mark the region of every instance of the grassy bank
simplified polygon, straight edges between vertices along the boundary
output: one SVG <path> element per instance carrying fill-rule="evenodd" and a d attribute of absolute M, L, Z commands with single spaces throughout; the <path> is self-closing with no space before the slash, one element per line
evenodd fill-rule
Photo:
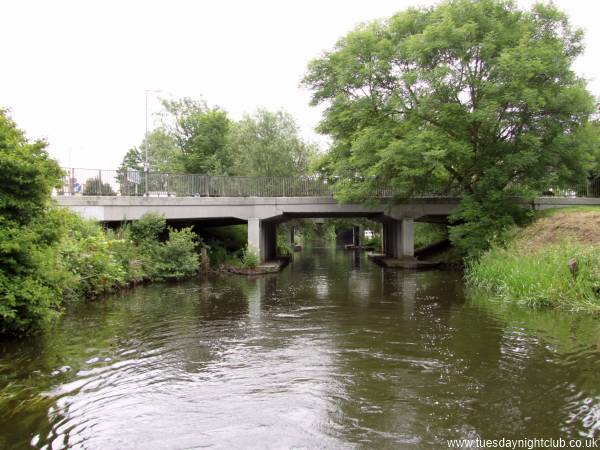
<path fill-rule="evenodd" d="M 491 293 L 497 299 L 535 307 L 549 307 L 566 310 L 577 310 L 600 311 L 600 208 L 574 208 L 557 210 L 540 213 L 535 221 L 522 229 L 515 230 L 505 245 L 496 245 L 479 259 L 468 264 L 466 277 L 470 286 Z"/>

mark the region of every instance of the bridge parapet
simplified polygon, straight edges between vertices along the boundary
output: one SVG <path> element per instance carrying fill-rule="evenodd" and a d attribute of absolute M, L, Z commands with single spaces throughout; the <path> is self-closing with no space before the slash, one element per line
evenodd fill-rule
<path fill-rule="evenodd" d="M 68 168 L 61 188 L 54 193 L 58 196 L 108 196 L 131 197 L 334 197 L 336 184 L 325 178 L 317 176 L 272 177 L 219 176 L 196 174 L 179 174 L 152 172 L 131 169 L 107 170 Z M 600 197 L 600 179 L 571 186 L 553 186 L 540 189 L 538 196 L 556 198 Z M 411 193 L 410 198 L 457 197 L 462 193 L 455 187 L 446 186 L 434 189 Z M 394 190 L 382 185 L 376 189 L 375 195 L 382 199 L 394 197 Z M 517 186 L 512 186 L 514 192 L 520 192 Z"/>

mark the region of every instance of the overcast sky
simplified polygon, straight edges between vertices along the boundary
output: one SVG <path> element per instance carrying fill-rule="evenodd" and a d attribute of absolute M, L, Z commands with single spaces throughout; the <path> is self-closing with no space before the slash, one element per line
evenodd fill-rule
<path fill-rule="evenodd" d="M 127 150 L 141 141 L 145 127 L 144 89 L 161 89 L 161 96 L 205 98 L 209 103 L 223 107 L 235 120 L 261 106 L 270 109 L 285 108 L 298 120 L 305 138 L 325 143 L 313 130 L 322 115 L 320 109 L 308 106 L 310 94 L 298 86 L 309 61 L 333 46 L 336 41 L 358 23 L 388 16 L 410 5 L 429 5 L 437 2 L 421 0 L 335 0 L 269 1 L 265 0 L 161 1 L 53 1 L 2 0 L 0 4 L 0 40 L 2 44 L 0 75 L 0 107 L 7 108 L 30 139 L 45 138 L 50 142 L 49 152 L 65 166 L 92 168 L 116 168 Z M 570 15 L 573 24 L 586 29 L 586 52 L 576 63 L 576 71 L 587 79 L 593 95 L 600 95 L 600 29 L 597 25 L 600 2 L 592 0 L 556 0 L 556 4 Z M 150 115 L 160 110 L 155 93 L 149 96 Z M 529 7 L 533 1 L 519 0 L 520 6 Z"/>

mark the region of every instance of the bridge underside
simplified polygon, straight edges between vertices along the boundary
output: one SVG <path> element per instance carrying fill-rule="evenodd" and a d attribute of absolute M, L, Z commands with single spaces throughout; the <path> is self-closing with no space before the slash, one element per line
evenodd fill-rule
<path fill-rule="evenodd" d="M 109 224 L 138 219 L 146 213 L 153 212 L 163 214 L 170 224 L 192 224 L 205 227 L 248 223 L 248 243 L 260 256 L 263 261 L 276 257 L 276 243 L 277 225 L 291 220 L 301 218 L 318 218 L 365 217 L 383 224 L 383 242 L 384 250 L 388 255 L 400 258 L 413 256 L 414 252 L 413 228 L 415 220 L 443 221 L 457 205 L 460 199 L 450 198 L 430 198 L 416 199 L 400 204 L 392 205 L 385 203 L 369 206 L 357 204 L 340 204 L 330 197 L 203 197 L 195 198 L 161 197 L 99 197 L 65 196 L 57 198 L 59 203 L 77 211 L 84 216 Z"/>
<path fill-rule="evenodd" d="M 56 197 L 57 203 L 76 211 L 83 216 L 109 224 L 138 219 L 148 212 L 162 213 L 171 224 L 195 224 L 207 227 L 248 223 L 248 244 L 253 247 L 263 261 L 275 257 L 277 225 L 292 219 L 307 218 L 365 217 L 383 224 L 383 246 L 386 254 L 397 258 L 412 257 L 414 253 L 414 221 L 444 223 L 460 202 L 460 198 L 414 198 L 398 204 L 382 203 L 370 206 L 355 204 L 341 204 L 331 197 L 137 197 L 115 196 L 82 196 L 75 195 Z M 541 209 L 581 205 L 600 204 L 600 198 L 537 198 L 530 207 Z"/>

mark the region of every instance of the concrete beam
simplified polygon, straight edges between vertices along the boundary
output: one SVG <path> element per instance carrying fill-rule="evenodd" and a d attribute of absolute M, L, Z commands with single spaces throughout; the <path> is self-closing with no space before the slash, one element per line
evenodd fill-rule
<path fill-rule="evenodd" d="M 283 221 L 290 217 L 369 217 L 375 220 L 383 221 L 389 218 L 401 220 L 405 217 L 411 217 L 416 220 L 432 217 L 446 217 L 454 211 L 460 202 L 461 198 L 413 198 L 391 206 L 386 202 L 373 206 L 366 206 L 359 204 L 340 204 L 330 197 L 137 197 L 115 196 L 54 196 L 54 200 L 61 206 L 67 207 L 88 218 L 106 222 L 119 222 L 138 219 L 146 213 L 153 212 L 164 214 L 167 220 L 195 220 L 220 218 L 225 219 L 230 218 L 246 221 L 252 218 L 266 220 Z M 544 197 L 536 199 L 531 205 L 524 202 L 523 206 L 541 209 L 583 205 L 600 205 L 600 198 L 560 198 Z"/>
<path fill-rule="evenodd" d="M 245 221 L 251 218 L 282 220 L 286 217 L 369 217 L 374 218 L 384 215 L 398 219 L 405 216 L 417 218 L 427 214 L 447 215 L 455 209 L 461 199 L 414 199 L 391 207 L 386 203 L 374 206 L 366 206 L 359 204 L 340 204 L 330 197 L 158 197 L 93 196 L 58 196 L 54 198 L 59 205 L 68 207 L 87 217 L 101 221 L 116 222 L 138 219 L 149 211 L 164 214 L 168 220 L 179 220 L 211 218 L 234 218 Z"/>

